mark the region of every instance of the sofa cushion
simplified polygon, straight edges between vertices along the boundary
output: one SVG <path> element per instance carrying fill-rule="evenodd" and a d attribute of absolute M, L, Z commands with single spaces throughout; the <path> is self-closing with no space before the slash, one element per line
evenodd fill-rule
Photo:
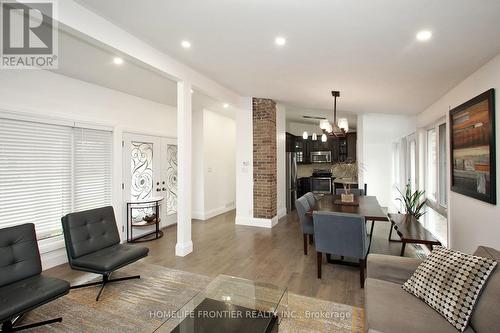
<path fill-rule="evenodd" d="M 419 299 L 409 294 L 402 289 L 400 284 L 376 279 L 368 278 L 365 285 L 365 301 L 367 326 L 371 330 L 387 333 L 399 333 L 403 332 L 408 333 L 416 332 L 437 333 L 455 333 L 458 331 L 451 325 L 438 313 Z M 470 326 L 464 331 L 468 333 L 473 333 L 474 331 Z"/>
<path fill-rule="evenodd" d="M 411 278 L 403 284 L 403 289 L 421 299 L 438 312 L 452 325 L 461 332 L 466 329 L 480 293 L 488 278 L 497 265 L 496 261 L 490 258 L 484 258 L 437 246 L 428 257 L 417 269 Z"/>
<path fill-rule="evenodd" d="M 500 273 L 498 267 L 491 275 L 480 296 L 470 322 L 475 331 L 479 333 L 489 333 L 500 332 L 500 308 L 498 305 L 500 298 Z M 491 258 L 500 261 L 500 252 L 494 249 L 486 247 L 479 247 L 474 254 L 478 256 Z"/>

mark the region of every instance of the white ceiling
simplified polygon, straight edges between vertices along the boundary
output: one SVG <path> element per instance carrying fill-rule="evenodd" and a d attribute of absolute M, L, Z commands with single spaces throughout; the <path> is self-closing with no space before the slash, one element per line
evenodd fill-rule
<path fill-rule="evenodd" d="M 159 103 L 175 107 L 177 103 L 177 87 L 176 82 L 160 74 L 150 67 L 116 51 L 101 43 L 74 31 L 63 31 L 59 30 L 59 68 L 53 72 L 126 93 Z M 193 93 L 193 106 L 199 108 L 206 108 L 234 119 L 234 111 L 232 107 L 224 108 L 222 102 L 218 101 L 195 89 Z M 113 58 L 117 56 L 124 58 L 124 63 L 118 66 L 113 63 Z"/>
<path fill-rule="evenodd" d="M 193 0 L 171 1 L 77 0 L 78 2 L 161 50 L 176 58 L 244 96 L 269 97 L 286 104 L 316 109 L 331 109 L 331 90 L 341 90 L 340 110 L 359 113 L 374 112 L 413 114 L 420 112 L 484 63 L 500 52 L 500 1 L 496 0 L 287 0 Z M 422 29 L 431 29 L 435 35 L 428 43 L 416 43 L 415 34 Z M 287 44 L 281 48 L 274 46 L 274 38 L 278 35 L 286 36 Z M 186 50 L 179 45 L 184 38 L 192 42 L 192 49 Z"/>

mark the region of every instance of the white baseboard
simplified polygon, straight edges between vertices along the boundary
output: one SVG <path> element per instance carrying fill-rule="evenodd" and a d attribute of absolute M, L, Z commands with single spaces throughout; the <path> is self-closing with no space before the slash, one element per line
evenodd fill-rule
<path fill-rule="evenodd" d="M 61 248 L 56 250 L 48 252 L 41 254 L 42 269 L 45 270 L 63 264 L 67 262 L 67 255 L 66 250 L 65 248 Z"/>
<path fill-rule="evenodd" d="M 284 208 L 279 209 L 277 213 L 278 219 L 279 219 L 283 218 L 286 214 L 286 207 L 282 207 Z"/>
<path fill-rule="evenodd" d="M 205 221 L 216 216 L 230 211 L 235 209 L 235 205 L 233 204 L 232 204 L 220 207 L 203 212 L 197 211 L 192 212 L 192 218 Z"/>
<path fill-rule="evenodd" d="M 278 222 L 278 216 L 276 216 L 271 219 L 254 218 L 250 217 L 238 217 L 237 215 L 235 223 L 238 225 L 252 226 L 255 227 L 270 228 L 274 227 Z"/>
<path fill-rule="evenodd" d="M 193 252 L 193 245 L 192 241 L 188 241 L 190 242 L 178 243 L 176 244 L 175 251 L 175 255 L 183 257 Z"/>
<path fill-rule="evenodd" d="M 205 216 L 206 215 L 202 212 L 197 211 L 193 211 L 192 214 L 192 219 L 203 220 L 204 220 Z"/>

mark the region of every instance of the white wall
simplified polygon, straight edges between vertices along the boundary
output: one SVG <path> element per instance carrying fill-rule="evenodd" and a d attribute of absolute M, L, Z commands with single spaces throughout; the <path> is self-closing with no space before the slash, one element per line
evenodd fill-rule
<path fill-rule="evenodd" d="M 319 137 L 322 133 L 319 127 L 319 120 L 317 124 L 310 124 L 295 122 L 287 122 L 286 125 L 286 132 L 293 134 L 293 135 L 302 137 L 304 131 L 307 131 L 309 136 L 310 136 L 314 133 L 316 133 Z"/>
<path fill-rule="evenodd" d="M 47 119 L 63 119 L 113 127 L 114 131 L 113 188 L 113 201 L 119 230 L 124 220 L 121 207 L 122 199 L 121 185 L 122 179 L 122 150 L 121 143 L 123 131 L 139 132 L 147 134 L 169 137 L 176 137 L 176 109 L 168 106 L 64 76 L 47 71 L 35 70 L 13 71 L 9 70 L 1 72 L 0 79 L 0 111 L 37 116 Z M 62 263 L 66 260 L 65 251 L 52 251 L 63 247 L 62 237 L 58 243 L 50 246 L 40 243 L 44 268 Z"/>
<path fill-rule="evenodd" d="M 499 221 L 500 209 L 498 205 L 493 205 L 453 192 L 449 191 L 448 199 L 449 244 L 453 248 L 467 252 L 473 252 L 478 245 L 485 245 L 500 249 L 500 225 Z M 500 89 L 500 54 L 493 59 L 463 81 L 419 115 L 417 119 L 418 127 L 424 127 L 447 115 L 449 110 L 461 104 L 491 88 L 496 88 L 496 105 L 498 110 Z M 497 111 L 496 123 L 497 139 L 496 151 L 497 159 L 500 154 L 500 147 L 498 141 L 500 126 L 500 118 Z M 497 175 L 500 175 L 500 164 L 497 160 Z"/>
<path fill-rule="evenodd" d="M 235 155 L 236 147 L 236 125 L 234 120 L 230 118 L 208 110 L 203 111 L 204 164 L 204 220 L 235 208 L 235 198 L 236 184 L 235 165 L 236 159 Z"/>
<path fill-rule="evenodd" d="M 387 207 L 393 211 L 395 208 L 395 201 L 393 195 L 393 186 L 394 180 L 392 179 L 393 169 L 392 157 L 393 153 L 393 144 L 401 139 L 400 138 L 415 132 L 415 118 L 406 116 L 373 113 L 369 114 L 358 115 L 358 124 L 357 137 L 358 143 L 357 160 L 361 169 L 360 183 L 366 183 L 368 188 L 368 194 L 376 196 L 381 206 Z"/>
<path fill-rule="evenodd" d="M 194 134 L 192 140 L 192 183 L 192 217 L 195 219 L 199 219 L 204 220 L 205 204 L 205 194 L 204 187 L 205 177 L 204 169 L 205 171 L 204 146 L 204 139 L 203 108 L 199 107 L 193 105 L 192 130 Z"/>
<path fill-rule="evenodd" d="M 279 219 L 286 215 L 286 110 L 284 105 L 277 104 L 276 109 L 277 153 L 277 215 Z"/>
<path fill-rule="evenodd" d="M 236 124 L 237 132 L 236 143 L 237 147 L 236 152 L 236 224 L 247 225 L 253 225 L 253 136 L 252 97 L 246 97 L 241 99 L 238 110 L 236 114 Z"/>

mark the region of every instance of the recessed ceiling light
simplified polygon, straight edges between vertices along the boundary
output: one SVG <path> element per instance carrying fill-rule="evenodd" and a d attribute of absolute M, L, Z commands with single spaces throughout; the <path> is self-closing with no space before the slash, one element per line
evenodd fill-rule
<path fill-rule="evenodd" d="M 224 103 L 223 106 L 224 108 L 228 108 L 229 106 L 229 104 L 228 103 Z"/>
<path fill-rule="evenodd" d="M 275 38 L 275 44 L 279 46 L 284 46 L 286 43 L 286 39 L 283 37 L 279 36 Z"/>
<path fill-rule="evenodd" d="M 194 92 L 194 90 L 192 89 L 190 89 L 190 93 L 193 94 Z"/>
<path fill-rule="evenodd" d="M 119 57 L 116 57 L 113 59 L 113 63 L 117 65 L 120 65 L 124 63 L 124 60 L 123 59 Z"/>
<path fill-rule="evenodd" d="M 421 42 L 430 40 L 432 36 L 432 32 L 428 30 L 421 30 L 423 31 L 419 31 L 416 36 L 417 40 Z"/>
<path fill-rule="evenodd" d="M 189 49 L 191 47 L 191 43 L 189 41 L 185 40 L 184 40 L 181 42 L 181 46 L 186 49 Z"/>

